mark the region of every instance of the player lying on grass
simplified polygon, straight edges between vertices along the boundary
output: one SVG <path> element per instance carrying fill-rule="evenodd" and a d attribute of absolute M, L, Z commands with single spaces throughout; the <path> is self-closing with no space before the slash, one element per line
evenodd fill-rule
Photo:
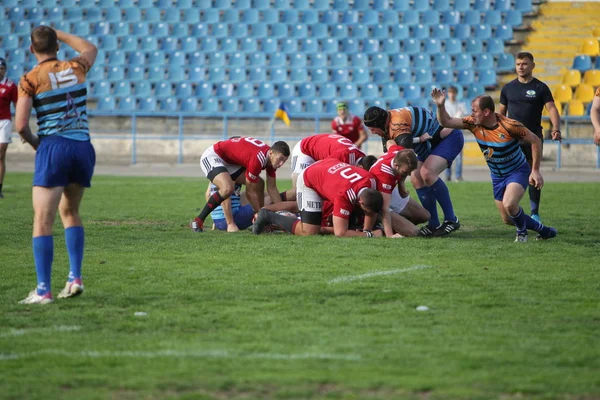
<path fill-rule="evenodd" d="M 383 197 L 375 188 L 375 178 L 368 172 L 361 168 L 344 163 L 336 159 L 326 159 L 313 164 L 299 174 L 297 182 L 297 205 L 301 215 L 301 220 L 276 214 L 275 212 L 264 209 L 259 212 L 253 228 L 254 234 L 260 234 L 265 226 L 269 224 L 280 225 L 285 231 L 302 236 L 315 235 L 321 232 L 323 201 L 328 200 L 333 203 L 333 232 L 337 237 L 350 236 L 363 236 L 370 237 L 382 235 L 378 231 L 374 233 L 370 230 L 374 227 L 377 214 L 381 211 L 383 204 Z M 364 232 L 349 230 L 349 218 L 354 208 L 360 208 L 365 212 L 366 219 Z"/>
<path fill-rule="evenodd" d="M 292 160 L 292 188 L 286 192 L 284 200 L 295 200 L 296 196 L 296 184 L 298 176 L 303 170 L 317 161 L 329 158 L 335 158 L 342 162 L 352 165 L 357 165 L 365 155 L 351 140 L 343 136 L 336 134 L 318 134 L 304 138 L 294 146 L 291 154 Z"/>
<path fill-rule="evenodd" d="M 391 140 L 403 147 L 408 149 L 412 148 L 416 153 L 419 162 L 417 168 L 411 175 L 411 181 L 423 206 L 430 214 L 430 219 L 427 226 L 421 228 L 420 235 L 427 237 L 448 235 L 460 228 L 460 223 L 455 215 L 448 188 L 439 175 L 452 164 L 453 160 L 461 153 L 464 143 L 464 138 L 462 132 L 458 130 L 446 129 L 440 126 L 434 115 L 428 109 L 420 107 L 408 107 L 387 111 L 378 107 L 370 107 L 364 113 L 364 123 L 373 133 L 381 137 L 386 152 L 387 141 Z M 440 204 L 444 214 L 444 222 L 440 225 L 436 202 Z"/>
<path fill-rule="evenodd" d="M 195 232 L 202 232 L 204 228 L 204 220 L 210 213 L 233 193 L 235 184 L 245 185 L 248 200 L 256 213 L 264 204 L 264 183 L 260 178 L 261 171 L 266 169 L 267 173 L 266 185 L 268 193 L 274 203 L 282 201 L 276 185 L 276 170 L 284 164 L 290 155 L 290 150 L 288 144 L 282 141 L 275 142 L 271 147 L 257 139 L 249 137 L 236 137 L 227 140 L 221 141 L 210 147 L 202 154 L 200 165 L 205 175 L 218 189 L 209 199 L 199 215 L 190 224 L 190 228 Z M 223 210 L 229 232 L 237 232 L 239 228 L 234 221 L 229 203 L 224 203 Z"/>
<path fill-rule="evenodd" d="M 255 214 L 252 206 L 248 203 L 245 192 L 241 192 L 242 185 L 238 184 L 235 184 L 233 194 L 219 206 L 214 209 L 211 214 L 213 221 L 213 229 L 227 231 L 227 224 L 222 205 L 227 202 L 229 202 L 234 222 L 240 230 L 246 229 L 251 226 Z M 218 191 L 217 187 L 211 183 L 208 187 L 205 195 L 207 202 L 212 194 Z"/>
<path fill-rule="evenodd" d="M 520 123 L 496 113 L 493 100 L 490 96 L 484 95 L 476 97 L 472 102 L 472 115 L 464 118 L 451 118 L 445 108 L 445 93 L 435 87 L 431 92 L 431 97 L 437 105 L 439 122 L 446 127 L 456 129 L 467 129 L 473 133 L 490 168 L 495 202 L 504 222 L 516 226 L 517 234 L 515 242 L 526 242 L 528 237 L 527 230 L 533 230 L 539 233 L 537 239 L 549 239 L 557 236 L 557 230 L 552 227 L 548 227 L 536 221 L 524 212 L 519 203 L 530 183 L 540 190 L 545 182 L 539 170 L 541 155 L 541 142 L 539 138 Z M 531 144 L 532 148 L 533 163 L 530 167 L 519 144 L 520 140 Z"/>
<path fill-rule="evenodd" d="M 410 198 L 405 185 L 405 180 L 417 167 L 418 160 L 415 152 L 411 149 L 406 149 L 389 140 L 387 144 L 388 151 L 376 160 L 373 156 L 367 156 L 362 164 L 376 179 L 378 191 L 382 193 L 383 198 L 382 221 L 386 237 L 411 237 L 419 235 L 419 229 L 416 224 L 428 221 L 430 216 L 426 209 Z"/>

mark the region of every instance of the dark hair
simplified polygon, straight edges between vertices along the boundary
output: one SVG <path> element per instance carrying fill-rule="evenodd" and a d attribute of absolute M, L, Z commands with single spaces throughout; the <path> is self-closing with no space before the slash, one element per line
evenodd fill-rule
<path fill-rule="evenodd" d="M 0 66 L 2 66 L 6 68 L 7 66 L 6 60 L 5 59 L 0 57 Z"/>
<path fill-rule="evenodd" d="M 361 159 L 359 166 L 368 171 L 377 161 L 377 157 L 376 157 L 372 155 L 367 155 Z"/>
<path fill-rule="evenodd" d="M 388 118 L 388 113 L 386 110 L 376 106 L 372 106 L 367 109 L 364 114 L 364 123 L 367 127 L 378 128 L 384 131 L 386 130 L 386 125 Z"/>
<path fill-rule="evenodd" d="M 451 86 L 450 87 L 449 86 L 447 90 L 448 92 L 452 92 L 457 93 L 458 92 L 456 87 L 455 86 Z"/>
<path fill-rule="evenodd" d="M 479 100 L 479 106 L 480 110 L 490 109 L 493 112 L 495 112 L 495 105 L 493 99 L 488 95 L 481 95 L 476 97 L 473 101 Z"/>
<path fill-rule="evenodd" d="M 394 157 L 393 161 L 396 166 L 407 165 L 413 170 L 417 169 L 418 161 L 416 153 L 411 149 L 405 149 L 398 152 Z"/>
<path fill-rule="evenodd" d="M 362 191 L 360 197 L 362 201 L 364 206 L 369 210 L 375 213 L 379 213 L 383 207 L 383 198 L 382 194 L 378 191 L 374 189 L 369 188 Z"/>
<path fill-rule="evenodd" d="M 31 33 L 31 41 L 33 49 L 36 53 L 45 54 L 50 54 L 54 53 L 58 51 L 58 41 L 56 31 L 50 27 L 42 25 L 35 28 Z"/>
<path fill-rule="evenodd" d="M 516 59 L 528 59 L 532 61 L 530 62 L 534 62 L 534 56 L 529 52 L 520 52 L 516 54 Z"/>
<path fill-rule="evenodd" d="M 271 150 L 274 152 L 279 153 L 286 157 L 290 157 L 290 150 L 289 146 L 286 142 L 282 141 L 277 141 L 271 146 Z"/>

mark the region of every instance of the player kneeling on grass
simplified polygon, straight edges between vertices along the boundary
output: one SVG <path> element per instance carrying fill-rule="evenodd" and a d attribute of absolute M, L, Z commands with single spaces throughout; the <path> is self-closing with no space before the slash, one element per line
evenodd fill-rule
<path fill-rule="evenodd" d="M 361 236 L 366 237 L 381 236 L 381 231 L 372 232 L 377 215 L 381 211 L 383 204 L 383 197 L 375 188 L 375 179 L 370 173 L 359 167 L 352 166 L 335 159 L 326 159 L 312 165 L 298 175 L 297 188 L 297 204 L 301 214 L 301 220 L 276 214 L 275 212 L 264 209 L 259 212 L 253 228 L 254 234 L 260 234 L 266 225 L 271 224 L 280 226 L 288 232 L 303 236 L 315 235 L 321 232 L 323 201 L 328 200 L 333 203 L 333 232 L 337 237 L 350 236 Z M 349 218 L 354 208 L 361 208 L 365 214 L 365 230 L 361 232 L 349 230 Z"/>
<path fill-rule="evenodd" d="M 281 198 L 276 185 L 276 170 L 284 164 L 290 155 L 290 150 L 288 144 L 282 141 L 275 142 L 271 147 L 257 139 L 249 137 L 236 137 L 223 141 L 221 141 L 210 147 L 202 154 L 200 165 L 205 175 L 219 189 L 211 195 L 201 212 L 189 225 L 193 232 L 202 232 L 204 228 L 204 220 L 214 209 L 223 203 L 223 210 L 227 225 L 227 232 L 233 232 L 240 231 L 235 222 L 231 210 L 231 202 L 223 202 L 230 197 L 234 191 L 235 184 L 245 185 L 247 198 L 254 211 L 258 212 L 264 204 L 264 183 L 260 176 L 261 171 L 267 169 L 267 191 L 273 203 L 281 202 Z"/>
<path fill-rule="evenodd" d="M 248 203 L 245 192 L 241 192 L 242 186 L 243 185 L 235 184 L 234 191 L 232 195 L 225 202 L 229 201 L 234 222 L 240 230 L 246 229 L 251 226 L 255 214 L 252 206 Z M 227 231 L 227 224 L 223 209 L 222 205 L 217 207 L 212 211 L 211 216 L 213 220 L 213 229 Z M 206 198 L 208 202 L 211 195 L 218 191 L 217 187 L 213 184 L 210 184 L 206 192 Z"/>
<path fill-rule="evenodd" d="M 431 92 L 431 97 L 437 105 L 439 121 L 443 126 L 456 129 L 467 129 L 473 133 L 490 168 L 493 187 L 494 199 L 504 222 L 516 226 L 517 234 L 515 242 L 527 242 L 527 229 L 540 233 L 537 239 L 548 239 L 556 237 L 558 231 L 554 228 L 545 226 L 525 214 L 519 203 L 529 184 L 541 190 L 544 181 L 539 169 L 541 157 L 541 140 L 518 121 L 510 119 L 496 113 L 493 99 L 486 95 L 476 97 L 472 102 L 472 115 L 464 118 L 451 118 L 445 108 L 445 93 L 435 87 Z M 532 145 L 533 163 L 530 167 L 519 144 L 521 140 Z"/>
<path fill-rule="evenodd" d="M 388 151 L 376 160 L 373 156 L 366 157 L 363 165 L 376 179 L 378 191 L 382 193 L 383 199 L 382 221 L 386 237 L 410 237 L 419 236 L 419 229 L 416 224 L 428 221 L 431 216 L 427 210 L 410 197 L 405 185 L 406 178 L 417 168 L 418 162 L 416 153 L 411 149 L 405 149 L 389 140 L 387 144 Z"/>

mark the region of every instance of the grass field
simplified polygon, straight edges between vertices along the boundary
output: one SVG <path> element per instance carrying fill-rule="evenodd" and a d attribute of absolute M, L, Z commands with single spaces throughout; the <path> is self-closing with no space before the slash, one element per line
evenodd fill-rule
<path fill-rule="evenodd" d="M 600 235 L 598 211 L 600 184 L 548 184 L 542 196 L 542 218 L 560 231 L 557 240 L 514 244 L 514 228 L 502 225 L 493 204 L 490 183 L 450 184 L 450 188 L 463 228 L 451 237 L 439 239 L 337 239 L 333 237 L 302 238 L 285 235 L 226 234 L 221 232 L 191 233 L 186 224 L 203 204 L 205 181 L 186 178 L 155 178 L 96 177 L 83 205 L 87 244 L 83 275 L 86 292 L 77 299 L 59 300 L 49 306 L 26 306 L 17 304 L 35 285 L 31 240 L 30 174 L 7 174 L 5 199 L 1 201 L 0 246 L 0 399 L 162 399 L 167 398 L 216 399 L 600 399 Z M 69 269 L 61 226 L 57 221 L 55 232 L 54 295 L 62 288 Z M 420 304 L 430 308 L 426 312 L 415 311 Z"/>

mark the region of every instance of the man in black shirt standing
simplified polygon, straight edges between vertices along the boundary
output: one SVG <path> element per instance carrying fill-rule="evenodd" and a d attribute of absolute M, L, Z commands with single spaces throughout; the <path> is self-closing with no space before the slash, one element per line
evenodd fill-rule
<path fill-rule="evenodd" d="M 551 133 L 552 140 L 561 140 L 560 123 L 560 116 L 549 88 L 545 83 L 533 77 L 532 72 L 535 67 L 534 58 L 530 52 L 519 52 L 516 57 L 516 68 L 517 78 L 504 86 L 501 91 L 499 113 L 520 122 L 543 141 L 541 121 L 543 108 L 548 110 L 553 129 Z M 541 194 L 541 190 L 529 185 L 529 193 L 531 208 L 531 217 L 540 223 L 539 209 Z M 531 146 L 522 142 L 521 147 L 530 165 L 532 164 L 532 153 Z"/>

